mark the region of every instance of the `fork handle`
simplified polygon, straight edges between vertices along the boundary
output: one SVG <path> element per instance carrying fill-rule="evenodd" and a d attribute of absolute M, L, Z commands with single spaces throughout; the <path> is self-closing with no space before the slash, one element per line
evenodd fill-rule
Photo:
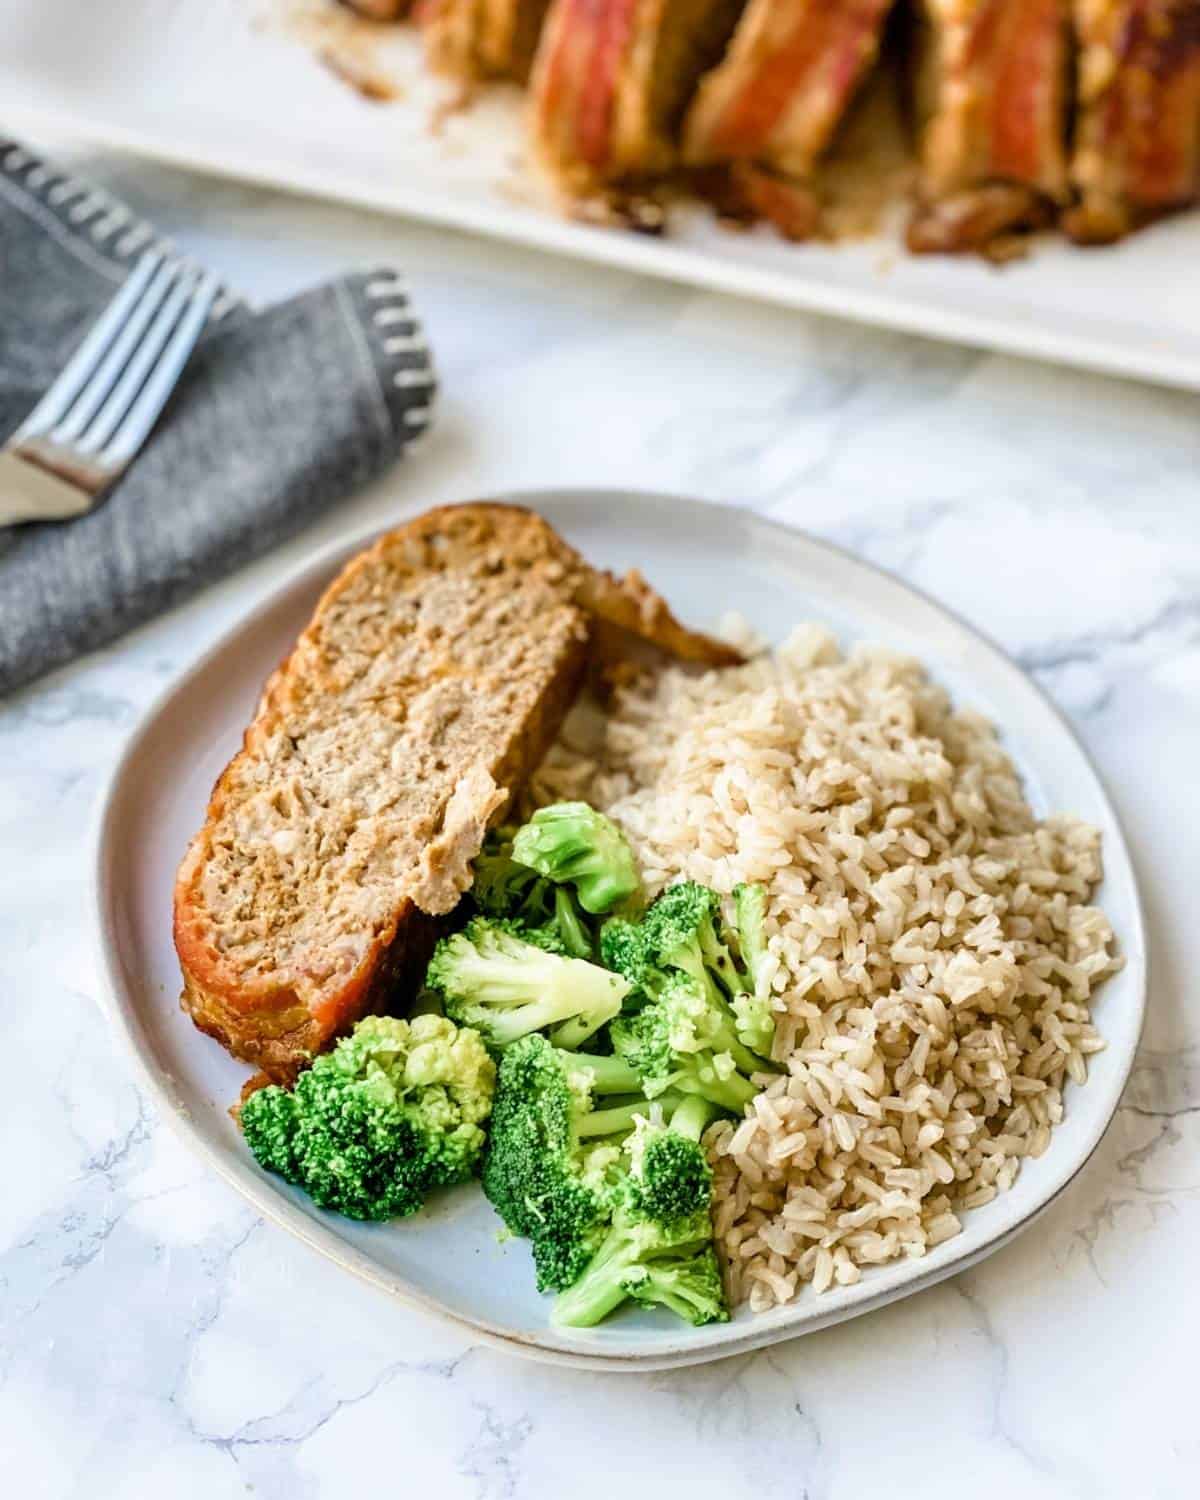
<path fill-rule="evenodd" d="M 0 526 L 36 521 L 65 519 L 82 514 L 95 503 L 92 495 L 63 480 L 48 470 L 19 458 L 12 452 L 0 452 Z"/>

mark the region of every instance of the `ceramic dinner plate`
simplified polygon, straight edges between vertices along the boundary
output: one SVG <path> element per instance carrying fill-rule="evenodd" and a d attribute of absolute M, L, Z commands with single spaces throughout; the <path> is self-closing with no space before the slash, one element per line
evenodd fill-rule
<path fill-rule="evenodd" d="M 596 1368 L 645 1370 L 713 1359 L 805 1333 L 913 1293 L 998 1249 L 1036 1218 L 1084 1165 L 1111 1119 L 1133 1060 L 1145 1005 L 1146 959 L 1138 892 L 1125 840 L 1109 801 L 1081 746 L 1040 690 L 998 649 L 933 601 L 839 550 L 745 512 L 663 496 L 604 491 L 550 491 L 502 498 L 536 508 L 594 563 L 611 568 L 640 567 L 688 624 L 711 627 L 724 609 L 737 609 L 773 641 L 802 619 L 823 622 L 847 644 L 870 639 L 918 655 L 958 701 L 983 711 L 998 724 L 1037 812 L 1073 812 L 1102 829 L 1105 877 L 1098 899 L 1112 920 L 1127 964 L 1102 988 L 1093 1014 L 1108 1048 L 1091 1059 L 1089 1083 L 1066 1090 L 1066 1118 L 1041 1159 L 1027 1162 L 1012 1190 L 963 1216 L 964 1231 L 921 1259 L 865 1270 L 859 1284 L 816 1295 L 807 1288 L 792 1305 L 754 1316 L 742 1308 L 727 1325 L 693 1329 L 659 1311 L 626 1310 L 592 1331 L 562 1331 L 548 1326 L 548 1300 L 536 1294 L 527 1245 L 518 1239 L 498 1244 L 499 1219 L 474 1185 L 447 1193 L 411 1220 L 366 1226 L 317 1210 L 303 1195 L 256 1167 L 227 1112 L 248 1072 L 194 1028 L 178 1007 L 180 979 L 171 937 L 171 888 L 176 865 L 202 819 L 211 784 L 239 743 L 263 681 L 292 644 L 324 586 L 367 536 L 324 553 L 271 593 L 162 696 L 127 744 L 100 809 L 95 848 L 95 910 L 107 1016 L 151 1098 L 191 1145 L 261 1212 L 330 1258 L 331 1292 L 339 1272 L 355 1273 L 385 1293 L 469 1329 L 482 1340 L 534 1357 Z"/>

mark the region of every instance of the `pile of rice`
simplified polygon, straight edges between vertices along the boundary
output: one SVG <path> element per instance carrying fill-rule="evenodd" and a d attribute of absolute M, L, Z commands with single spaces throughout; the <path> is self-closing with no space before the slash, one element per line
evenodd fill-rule
<path fill-rule="evenodd" d="M 757 1310 L 790 1301 L 806 1281 L 819 1290 L 858 1281 L 861 1267 L 922 1254 L 960 1231 L 960 1210 L 985 1204 L 1013 1183 L 1024 1157 L 1041 1155 L 1062 1117 L 1065 1081 L 1086 1082 L 1088 1055 L 1103 1048 L 1088 1009 L 1093 988 L 1118 966 L 1110 924 L 1088 900 L 1101 875 L 1099 833 L 1070 817 L 1036 820 L 989 722 L 954 708 L 916 662 L 872 648 L 842 658 L 832 637 L 817 627 L 800 627 L 780 650 L 719 673 L 670 668 L 625 688 L 597 732 L 573 717 L 534 783 L 535 798 L 581 797 L 608 812 L 629 836 L 652 893 L 684 876 L 728 894 L 740 880 L 768 886 L 769 984 L 778 1018 L 773 1056 L 787 1071 L 766 1085 L 743 1119 L 709 1131 L 716 1176 L 716 1228 L 733 1296 Z"/>

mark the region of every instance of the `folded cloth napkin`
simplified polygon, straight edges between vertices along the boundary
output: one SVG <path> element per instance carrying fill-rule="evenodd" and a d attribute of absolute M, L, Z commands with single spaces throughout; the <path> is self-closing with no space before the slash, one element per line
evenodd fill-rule
<path fill-rule="evenodd" d="M 229 292 L 219 298 L 207 329 L 155 431 L 130 469 L 91 513 L 71 520 L 0 528 L 0 695 L 117 636 L 281 541 L 391 464 L 427 424 L 435 387 L 427 346 L 399 276 L 390 269 L 349 275 L 256 313 Z M 63 173 L 13 142 L 0 138 L 0 443 L 8 438 L 46 390 L 144 249 L 163 246 L 153 230 L 110 195 Z"/>

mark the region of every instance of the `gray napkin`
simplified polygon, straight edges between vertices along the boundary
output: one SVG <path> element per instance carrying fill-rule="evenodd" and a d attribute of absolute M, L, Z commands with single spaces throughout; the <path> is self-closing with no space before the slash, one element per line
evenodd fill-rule
<path fill-rule="evenodd" d="M 121 634 L 281 541 L 391 464 L 426 425 L 435 388 L 427 346 L 397 273 L 386 269 L 350 275 L 256 313 L 230 292 L 220 296 L 202 340 L 148 444 L 109 495 L 89 515 L 66 521 L 0 528 L 0 695 Z M 143 250 L 162 244 L 151 228 L 109 195 L 63 173 L 13 142 L 0 137 L 0 443 L 10 435 L 48 387 Z"/>

